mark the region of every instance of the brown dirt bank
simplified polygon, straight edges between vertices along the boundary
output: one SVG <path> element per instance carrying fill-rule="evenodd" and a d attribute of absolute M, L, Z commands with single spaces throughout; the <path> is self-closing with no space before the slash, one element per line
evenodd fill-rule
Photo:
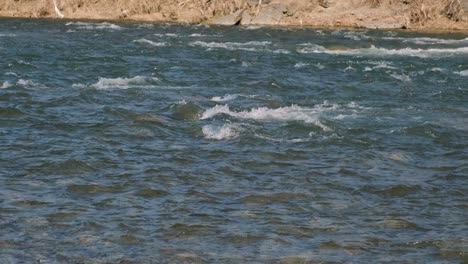
<path fill-rule="evenodd" d="M 389 29 L 402 28 L 425 30 L 468 30 L 468 0 L 232 0 L 228 1 L 218 0 L 1 0 L 0 5 L 0 16 L 9 17 L 58 18 L 62 17 L 70 19 L 109 19 L 136 20 L 162 22 L 189 23 L 201 23 L 231 25 L 269 25 L 292 26 L 333 27 L 371 28 Z"/>

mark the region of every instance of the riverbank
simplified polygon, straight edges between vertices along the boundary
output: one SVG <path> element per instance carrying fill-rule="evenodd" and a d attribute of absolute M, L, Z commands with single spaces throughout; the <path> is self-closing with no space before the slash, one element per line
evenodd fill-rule
<path fill-rule="evenodd" d="M 384 29 L 408 29 L 429 31 L 444 30 L 468 30 L 468 0 L 448 0 L 443 2 L 432 0 L 396 1 L 380 0 L 359 0 L 351 1 L 329 0 L 316 0 L 312 1 L 294 0 L 281 1 L 277 0 L 237 0 L 226 3 L 207 0 L 179 0 L 175 1 L 163 0 L 152 1 L 146 0 L 137 1 L 85 0 L 44 0 L 40 1 L 6 0 L 0 6 L 0 16 L 7 17 L 52 18 L 107 20 L 129 20 L 159 22 L 186 23 L 196 24 L 200 23 L 226 25 L 254 25 L 287 26 L 334 27 Z"/>

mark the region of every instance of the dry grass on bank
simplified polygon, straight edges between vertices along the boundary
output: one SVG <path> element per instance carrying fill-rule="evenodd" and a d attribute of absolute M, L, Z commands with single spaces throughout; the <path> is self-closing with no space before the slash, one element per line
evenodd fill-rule
<path fill-rule="evenodd" d="M 461 12 L 460 0 L 363 0 L 363 3 L 368 6 L 376 8 L 379 7 L 386 6 L 390 7 L 395 6 L 399 6 L 401 10 L 407 11 L 408 20 L 414 25 L 422 26 L 428 22 L 442 18 L 445 18 L 453 20 L 457 20 Z"/>

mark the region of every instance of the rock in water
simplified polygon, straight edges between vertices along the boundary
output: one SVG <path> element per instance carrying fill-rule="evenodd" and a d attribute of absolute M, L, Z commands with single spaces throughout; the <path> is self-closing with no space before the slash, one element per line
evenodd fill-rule
<path fill-rule="evenodd" d="M 231 14 L 221 17 L 215 18 L 208 22 L 208 24 L 221 25 L 231 26 L 239 24 L 240 21 L 242 17 L 243 11 L 244 10 L 239 10 Z"/>

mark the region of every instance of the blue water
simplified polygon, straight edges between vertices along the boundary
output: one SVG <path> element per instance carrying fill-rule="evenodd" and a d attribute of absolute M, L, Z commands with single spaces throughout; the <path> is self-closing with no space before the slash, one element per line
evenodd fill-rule
<path fill-rule="evenodd" d="M 226 27 L 132 23 L 0 19 L 0 263 L 466 263 L 468 259 L 468 35 L 460 33 L 426 34 L 408 32 Z"/>

